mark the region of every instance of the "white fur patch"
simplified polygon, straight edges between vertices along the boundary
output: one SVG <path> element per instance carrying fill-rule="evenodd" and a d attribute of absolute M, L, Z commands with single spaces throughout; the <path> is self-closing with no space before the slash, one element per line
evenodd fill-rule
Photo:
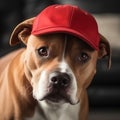
<path fill-rule="evenodd" d="M 34 116 L 31 118 L 27 118 L 24 120 L 78 120 L 79 118 L 80 104 L 73 105 L 67 104 L 69 103 L 63 104 L 54 104 L 54 103 L 49 105 L 49 103 L 48 105 L 45 101 L 41 101 L 40 103 L 39 101 L 39 106 L 37 107 L 41 107 L 41 108 L 43 111 L 44 115 L 39 112 L 41 111 L 37 110 L 40 108 L 36 108 L 36 110 Z"/>
<path fill-rule="evenodd" d="M 42 71 L 41 74 L 40 78 L 39 79 L 38 83 L 36 83 L 36 85 L 33 90 L 33 96 L 38 100 L 39 100 L 46 94 L 47 90 L 47 86 L 46 86 L 48 83 L 48 81 L 46 81 L 48 78 L 46 71 Z"/>
<path fill-rule="evenodd" d="M 60 72 L 67 73 L 71 78 L 71 85 L 68 92 L 68 95 L 70 95 L 70 97 L 73 103 L 76 103 L 78 100 L 76 96 L 77 92 L 77 84 L 75 76 L 72 71 L 71 69 L 65 61 L 64 59 L 59 65 L 60 71 Z"/>

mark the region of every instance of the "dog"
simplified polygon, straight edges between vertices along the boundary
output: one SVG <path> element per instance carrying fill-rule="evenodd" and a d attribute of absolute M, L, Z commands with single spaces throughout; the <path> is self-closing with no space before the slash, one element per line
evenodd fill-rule
<path fill-rule="evenodd" d="M 111 51 L 109 43 L 106 38 L 101 35 L 98 31 L 96 22 L 94 18 L 88 13 L 75 6 L 69 5 L 51 5 L 44 10 L 36 17 L 31 18 L 22 22 L 18 25 L 16 27 L 12 33 L 10 40 L 10 45 L 15 45 L 21 42 L 25 43 L 25 47 L 18 50 L 16 50 L 1 58 L 0 59 L 0 120 L 64 120 L 62 119 L 71 120 L 87 120 L 89 110 L 88 105 L 87 88 L 90 84 L 96 72 L 96 65 L 98 60 L 108 56 L 108 68 L 110 68 L 111 62 Z M 71 25 L 67 29 L 68 23 Z"/>

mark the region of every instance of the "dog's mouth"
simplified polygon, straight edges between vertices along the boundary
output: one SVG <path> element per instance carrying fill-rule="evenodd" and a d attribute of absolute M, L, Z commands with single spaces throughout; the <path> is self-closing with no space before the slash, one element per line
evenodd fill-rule
<path fill-rule="evenodd" d="M 62 101 L 67 103 L 71 103 L 72 104 L 71 100 L 69 95 L 67 95 L 66 91 L 58 90 L 52 90 L 52 91 L 46 94 L 41 100 L 42 101 L 43 100 L 52 101 L 50 102 L 58 103 Z"/>
<path fill-rule="evenodd" d="M 68 96 L 63 95 L 56 93 L 57 94 L 50 93 L 52 94 L 49 94 L 43 98 L 46 100 L 47 100 L 57 103 L 61 101 L 70 102 L 70 100 Z"/>

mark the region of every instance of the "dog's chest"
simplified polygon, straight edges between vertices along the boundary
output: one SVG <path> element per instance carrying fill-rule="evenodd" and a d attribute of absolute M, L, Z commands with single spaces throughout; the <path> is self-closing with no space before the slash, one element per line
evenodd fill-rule
<path fill-rule="evenodd" d="M 55 108 L 54 106 L 50 108 L 49 106 L 49 108 L 41 104 L 38 108 L 37 106 L 34 116 L 32 118 L 28 118 L 24 120 L 78 120 L 79 118 L 79 116 L 80 104 L 74 105 L 66 105 L 66 104 L 59 108 Z M 42 108 L 42 112 L 41 110 Z"/>

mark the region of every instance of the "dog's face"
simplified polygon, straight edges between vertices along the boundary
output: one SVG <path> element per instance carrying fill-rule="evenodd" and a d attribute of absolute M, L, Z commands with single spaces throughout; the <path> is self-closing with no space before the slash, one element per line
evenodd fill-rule
<path fill-rule="evenodd" d="M 100 49 L 99 51 L 94 50 L 88 45 L 81 40 L 74 36 L 62 33 L 58 33 L 42 35 L 36 36 L 30 35 L 28 31 L 26 33 L 26 30 L 22 30 L 22 32 L 18 35 L 19 37 L 27 46 L 25 53 L 24 62 L 25 73 L 27 77 L 30 82 L 33 89 L 33 95 L 36 100 L 41 101 L 43 100 L 55 102 L 59 103 L 60 102 L 65 103 L 63 102 L 68 102 L 71 104 L 75 104 L 79 102 L 81 97 L 82 91 L 83 91 L 87 88 L 94 76 L 96 72 L 96 64 L 98 59 L 104 57 L 102 56 L 109 55 L 104 43 L 104 45 L 101 44 Z M 14 41 L 10 40 L 12 41 L 10 42 L 16 42 Z M 14 33 L 13 36 L 14 38 Z"/>
<path fill-rule="evenodd" d="M 65 102 L 69 102 L 72 104 L 76 104 L 79 100 L 82 90 L 86 88 L 88 86 L 92 79 L 96 71 L 96 63 L 98 56 L 98 52 L 94 50 L 91 48 L 81 40 L 77 38 L 70 35 L 64 34 L 60 33 L 62 34 L 50 34 L 39 36 L 35 36 L 31 35 L 28 40 L 26 53 L 25 64 L 26 68 L 29 70 L 30 76 L 30 81 L 33 88 L 33 96 L 38 100 L 49 100 L 55 102 L 59 102 L 63 101 Z"/>

